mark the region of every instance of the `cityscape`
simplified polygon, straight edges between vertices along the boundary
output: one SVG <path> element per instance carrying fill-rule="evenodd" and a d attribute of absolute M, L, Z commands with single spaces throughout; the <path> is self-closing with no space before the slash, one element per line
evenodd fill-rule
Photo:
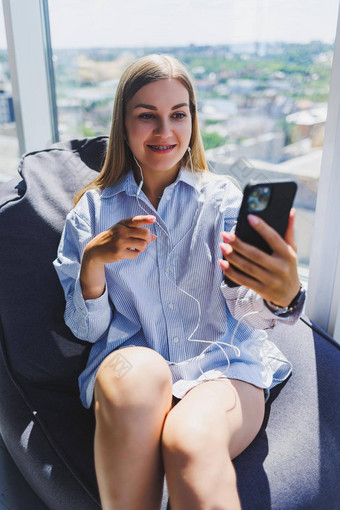
<path fill-rule="evenodd" d="M 185 64 L 194 79 L 197 93 L 200 127 L 209 165 L 212 171 L 229 175 L 237 179 L 242 187 L 250 180 L 292 178 L 298 182 L 299 189 L 295 204 L 297 208 L 297 237 L 300 266 L 309 266 L 310 236 L 312 230 L 325 127 L 333 51 L 333 45 L 317 41 L 306 44 L 280 43 L 254 43 L 213 46 L 195 46 L 156 48 L 130 48 L 56 49 L 53 54 L 60 140 L 108 134 L 111 121 L 113 99 L 120 75 L 126 66 L 134 59 L 148 53 L 166 53 L 176 56 Z M 12 176 L 19 161 L 7 56 L 5 50 L 0 50 L 0 179 Z"/>

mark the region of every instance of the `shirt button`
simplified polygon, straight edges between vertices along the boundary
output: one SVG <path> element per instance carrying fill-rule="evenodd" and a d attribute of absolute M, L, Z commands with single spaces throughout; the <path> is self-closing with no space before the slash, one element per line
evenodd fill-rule
<path fill-rule="evenodd" d="M 168 306 L 170 309 L 174 309 L 174 304 L 173 303 L 169 303 Z"/>
<path fill-rule="evenodd" d="M 171 195 L 166 195 L 166 197 L 165 197 L 168 202 L 171 198 Z"/>
<path fill-rule="evenodd" d="M 173 339 L 174 343 L 178 343 L 179 342 L 179 338 L 177 337 L 176 337 Z"/>

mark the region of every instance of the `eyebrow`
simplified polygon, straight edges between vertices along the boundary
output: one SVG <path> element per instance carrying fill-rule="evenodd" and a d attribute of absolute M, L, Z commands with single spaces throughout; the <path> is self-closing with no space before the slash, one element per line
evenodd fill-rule
<path fill-rule="evenodd" d="M 157 107 L 147 104 L 141 103 L 134 106 L 134 109 L 138 108 L 142 108 L 149 109 L 155 111 L 157 110 Z M 186 103 L 180 103 L 171 107 L 171 110 L 174 110 L 185 106 L 188 107 L 190 106 Z"/>

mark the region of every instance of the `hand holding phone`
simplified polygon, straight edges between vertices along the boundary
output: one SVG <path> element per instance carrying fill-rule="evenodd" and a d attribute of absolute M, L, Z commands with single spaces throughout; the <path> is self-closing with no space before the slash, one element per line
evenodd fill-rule
<path fill-rule="evenodd" d="M 297 184 L 293 181 L 277 181 L 267 183 L 249 184 L 245 187 L 243 199 L 240 209 L 235 233 L 238 238 L 247 243 L 258 248 L 266 253 L 271 254 L 272 250 L 268 243 L 263 239 L 249 223 L 248 218 L 249 214 L 256 215 L 262 219 L 279 233 L 282 238 L 286 232 L 291 208 L 294 200 L 297 189 Z M 225 275 L 224 280 L 229 286 L 234 287 L 239 285 Z M 239 269 L 233 268 L 241 273 L 243 272 Z"/>

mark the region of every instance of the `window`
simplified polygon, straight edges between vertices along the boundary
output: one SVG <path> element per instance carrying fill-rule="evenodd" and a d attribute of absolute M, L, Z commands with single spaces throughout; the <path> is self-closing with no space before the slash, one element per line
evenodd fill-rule
<path fill-rule="evenodd" d="M 19 149 L 14 112 L 13 98 L 8 61 L 3 12 L 1 7 L 0 16 L 0 183 L 4 182 L 12 178 L 17 172 L 17 168 L 19 160 Z"/>
<path fill-rule="evenodd" d="M 124 3 L 103 0 L 99 2 L 55 0 L 49 3 L 52 40 L 56 80 L 59 132 L 62 139 L 108 134 L 114 93 L 121 72 L 134 58 L 150 52 L 165 52 L 175 55 L 186 64 L 195 80 L 199 103 L 200 124 L 209 162 L 214 171 L 233 175 L 243 187 L 250 179 L 271 180 L 291 177 L 298 182 L 299 188 L 295 203 L 297 210 L 296 228 L 301 278 L 307 281 L 311 243 L 326 117 L 338 1 L 329 0 L 324 3 L 298 1 L 238 0 L 227 2 L 217 0 L 210 2 L 173 0 L 167 3 L 166 16 L 162 5 L 152 0 L 141 3 L 130 0 Z"/>

